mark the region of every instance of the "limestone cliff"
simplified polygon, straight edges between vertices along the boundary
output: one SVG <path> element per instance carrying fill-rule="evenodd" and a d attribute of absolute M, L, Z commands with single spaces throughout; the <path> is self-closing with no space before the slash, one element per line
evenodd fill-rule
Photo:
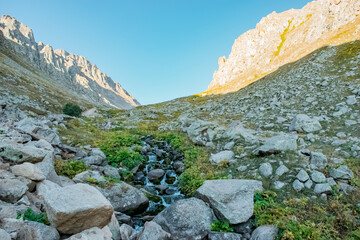
<path fill-rule="evenodd" d="M 295 61 L 317 49 L 325 45 L 336 45 L 358 39 L 360 38 L 360 26 L 359 22 L 360 4 L 360 0 L 320 0 L 311 2 L 299 10 L 292 9 L 281 13 L 271 13 L 257 24 L 256 28 L 248 31 L 236 39 L 228 59 L 222 56 L 219 60 L 219 69 L 214 73 L 213 80 L 204 94 L 212 94 L 236 91 L 246 86 L 252 82 L 275 70 L 280 66 Z"/>
<path fill-rule="evenodd" d="M 48 81 L 56 85 L 56 89 L 60 88 L 62 92 L 70 92 L 70 95 L 81 98 L 88 103 L 98 106 L 110 106 L 124 109 L 128 109 L 141 104 L 125 90 L 121 86 L 119 83 L 113 81 L 108 75 L 104 73 L 95 65 L 88 61 L 85 57 L 66 52 L 65 50 L 55 50 L 49 45 L 45 45 L 41 42 L 37 43 L 34 37 L 33 31 L 28 27 L 14 18 L 4 14 L 0 20 L 0 35 L 2 35 L 0 39 L 2 52 L 20 58 L 25 64 L 29 65 L 41 73 L 48 76 Z M 6 81 L 4 77 L 1 81 Z"/>

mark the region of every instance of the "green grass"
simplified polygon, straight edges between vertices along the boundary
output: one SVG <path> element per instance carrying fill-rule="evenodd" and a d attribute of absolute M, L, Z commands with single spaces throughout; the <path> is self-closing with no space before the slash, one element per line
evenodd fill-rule
<path fill-rule="evenodd" d="M 218 220 L 214 221 L 211 225 L 210 228 L 212 231 L 221 232 L 232 232 L 234 231 L 230 224 L 227 222 L 222 221 Z"/>
<path fill-rule="evenodd" d="M 87 170 L 88 169 L 84 162 L 80 161 L 71 160 L 67 160 L 55 159 L 54 165 L 56 173 L 59 175 L 65 176 L 72 179 L 73 178 L 78 174 Z"/>
<path fill-rule="evenodd" d="M 25 220 L 37 222 L 42 223 L 48 225 L 50 225 L 50 223 L 48 219 L 46 214 L 45 213 L 41 213 L 37 214 L 30 208 L 28 208 L 25 212 L 25 213 L 21 215 L 21 214 L 17 216 L 17 219 L 23 218 Z"/>

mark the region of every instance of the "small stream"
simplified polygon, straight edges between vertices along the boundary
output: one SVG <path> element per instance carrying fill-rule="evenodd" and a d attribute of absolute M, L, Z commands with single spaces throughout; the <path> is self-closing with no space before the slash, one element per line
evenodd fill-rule
<path fill-rule="evenodd" d="M 149 206 L 144 213 L 132 216 L 132 219 L 135 225 L 135 229 L 141 228 L 145 222 L 150 220 L 165 208 L 177 200 L 185 198 L 185 196 L 181 193 L 179 185 L 178 177 L 183 171 L 183 156 L 172 148 L 166 141 L 159 141 L 154 139 L 150 136 L 147 136 L 142 139 L 144 146 L 142 149 L 142 153 L 147 161 L 142 165 L 139 168 L 135 174 L 133 179 L 132 184 L 143 190 L 144 194 L 149 198 Z"/>

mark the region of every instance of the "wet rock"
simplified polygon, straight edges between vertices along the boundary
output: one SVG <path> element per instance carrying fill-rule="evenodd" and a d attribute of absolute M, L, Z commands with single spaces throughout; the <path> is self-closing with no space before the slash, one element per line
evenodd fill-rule
<path fill-rule="evenodd" d="M 138 240 L 170 240 L 171 238 L 170 234 L 163 230 L 157 223 L 153 222 L 146 222 L 142 231 L 139 233 Z"/>
<path fill-rule="evenodd" d="M 45 177 L 41 170 L 35 165 L 31 163 L 25 162 L 25 163 L 18 165 L 13 166 L 11 169 L 13 173 L 14 174 L 18 176 L 22 176 L 35 181 L 40 181 L 45 179 Z"/>
<path fill-rule="evenodd" d="M 210 158 L 210 162 L 212 162 L 214 164 L 218 164 L 225 161 L 231 162 L 230 163 L 234 161 L 234 156 L 235 156 L 234 152 L 227 150 L 214 154 L 212 154 Z"/>
<path fill-rule="evenodd" d="M 282 133 L 278 135 L 270 138 L 265 141 L 264 145 L 261 146 L 253 151 L 254 154 L 259 156 L 263 156 L 267 155 L 280 153 L 280 152 L 288 150 L 296 150 L 297 148 L 297 144 L 296 140 L 298 139 L 297 135 L 291 134 L 286 134 Z"/>
<path fill-rule="evenodd" d="M 128 214 L 132 214 L 139 213 L 143 211 L 147 208 L 149 201 L 145 195 L 139 190 L 124 182 L 119 183 L 115 183 L 113 187 L 109 188 L 98 188 L 99 191 L 109 200 L 116 211 L 121 212 Z"/>
<path fill-rule="evenodd" d="M 210 230 L 210 226 L 216 218 L 215 217 L 211 209 L 202 201 L 198 199 L 194 198 L 179 200 L 168 207 L 155 217 L 153 221 L 160 225 L 165 231 L 171 234 L 172 239 L 176 240 L 183 239 L 203 239 L 207 235 Z"/>
<path fill-rule="evenodd" d="M 296 131 L 300 133 L 306 133 L 315 132 L 321 130 L 322 127 L 318 120 L 314 119 L 312 119 L 308 116 L 304 114 L 299 114 L 297 115 L 296 115 L 294 119 L 293 119 L 289 128 L 290 131 Z"/>
<path fill-rule="evenodd" d="M 253 199 L 255 190 L 262 190 L 262 184 L 260 181 L 252 180 L 239 180 L 234 179 L 230 180 L 209 180 L 205 181 L 203 185 L 196 191 L 196 196 L 200 198 L 204 201 L 210 204 L 211 207 L 214 211 L 217 217 L 232 224 L 238 224 L 246 221 L 253 215 L 254 201 Z"/>
<path fill-rule="evenodd" d="M 272 225 L 262 225 L 264 226 L 257 227 L 252 234 L 250 240 L 273 240 L 277 237 L 278 231 L 279 229 L 276 227 Z"/>
<path fill-rule="evenodd" d="M 103 227 L 109 223 L 114 210 L 109 201 L 95 188 L 89 185 L 83 184 L 76 184 L 59 189 L 54 189 L 44 196 L 45 207 L 48 218 L 51 223 L 59 232 L 67 234 L 74 234 L 93 227 Z"/>
<path fill-rule="evenodd" d="M 151 170 L 147 175 L 148 179 L 151 181 L 157 180 L 161 178 L 165 175 L 165 171 L 162 169 L 153 169 L 155 170 Z"/>

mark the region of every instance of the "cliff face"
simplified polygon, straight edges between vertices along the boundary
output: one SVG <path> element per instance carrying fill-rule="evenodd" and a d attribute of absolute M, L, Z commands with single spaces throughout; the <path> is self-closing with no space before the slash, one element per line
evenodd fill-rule
<path fill-rule="evenodd" d="M 294 61 L 325 45 L 336 45 L 360 38 L 360 27 L 359 23 L 360 5 L 360 0 L 320 0 L 309 3 L 300 10 L 292 9 L 278 14 L 274 12 L 265 17 L 257 24 L 256 28 L 248 31 L 236 39 L 228 59 L 222 56 L 219 60 L 219 69 L 214 73 L 213 80 L 204 94 L 223 93 L 236 91 L 267 74 L 275 70 L 280 66 Z"/>
<path fill-rule="evenodd" d="M 6 15 L 0 19 L 0 32 L 4 36 L 0 39 L 2 50 L 9 52 L 21 58 L 26 63 L 43 73 L 47 74 L 56 84 L 63 87 L 63 91 L 69 91 L 77 95 L 92 104 L 98 106 L 110 106 L 124 109 L 128 109 L 140 105 L 140 103 L 117 83 L 112 80 L 108 75 L 104 73 L 95 65 L 88 61 L 85 57 L 66 52 L 65 50 L 54 50 L 51 46 L 35 42 L 33 31 L 28 27 L 14 18 Z"/>

